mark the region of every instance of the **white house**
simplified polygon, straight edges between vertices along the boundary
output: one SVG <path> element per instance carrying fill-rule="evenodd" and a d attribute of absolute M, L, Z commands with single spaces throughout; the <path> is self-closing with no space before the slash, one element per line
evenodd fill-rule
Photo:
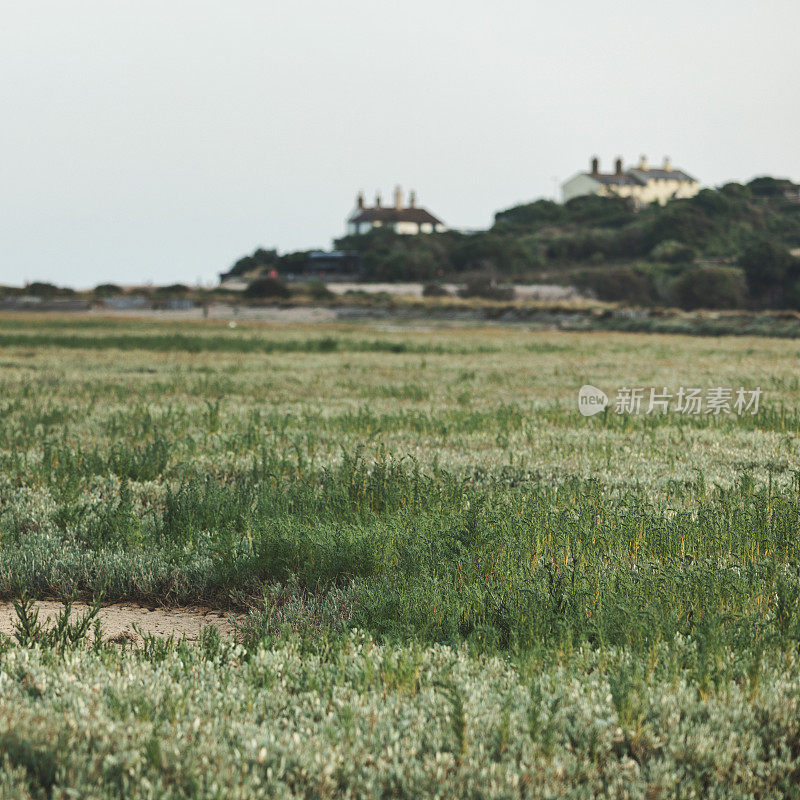
<path fill-rule="evenodd" d="M 443 222 L 425 209 L 416 205 L 416 197 L 414 191 L 410 193 L 408 206 L 404 206 L 401 187 L 397 186 L 395 192 L 395 201 L 393 206 L 382 206 L 380 192 L 376 196 L 375 204 L 372 208 L 365 205 L 363 192 L 358 192 L 356 206 L 347 219 L 347 233 L 351 236 L 366 233 L 374 228 L 389 227 L 396 233 L 413 235 L 423 233 L 443 232 L 447 230 Z"/>
<path fill-rule="evenodd" d="M 614 196 L 629 198 L 638 206 L 656 202 L 662 205 L 672 199 L 693 197 L 700 191 L 700 185 L 696 178 L 679 169 L 673 167 L 669 158 L 665 158 L 662 166 L 654 168 L 649 166 L 646 156 L 642 156 L 638 165 L 624 170 L 621 157 L 616 159 L 614 173 L 600 173 L 598 157 L 592 159 L 590 172 L 580 173 L 562 184 L 563 201 L 566 202 L 575 197 L 587 195 Z"/>

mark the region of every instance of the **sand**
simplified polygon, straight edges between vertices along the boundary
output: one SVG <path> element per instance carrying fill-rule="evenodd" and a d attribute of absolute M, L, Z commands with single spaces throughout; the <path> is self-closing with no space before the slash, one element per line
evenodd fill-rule
<path fill-rule="evenodd" d="M 174 635 L 177 640 L 184 637 L 190 642 L 198 639 L 205 626 L 215 626 L 222 637 L 233 637 L 232 615 L 212 609 L 198 607 L 164 608 L 125 603 L 115 603 L 102 606 L 98 616 L 101 622 L 101 632 L 103 639 L 118 642 L 139 642 L 140 638 L 134 630 L 133 623 L 144 633 L 165 637 Z M 0 632 L 9 636 L 13 634 L 17 617 L 12 601 L 1 601 L 0 606 Z M 55 601 L 39 601 L 35 604 L 39 611 L 39 621 L 51 621 L 63 607 L 62 603 Z M 72 618 L 85 613 L 89 607 L 86 603 L 75 602 L 72 607 Z"/>

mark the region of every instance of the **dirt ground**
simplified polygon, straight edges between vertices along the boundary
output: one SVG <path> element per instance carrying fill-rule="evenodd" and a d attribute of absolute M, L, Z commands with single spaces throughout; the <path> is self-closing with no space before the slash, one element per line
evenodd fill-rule
<path fill-rule="evenodd" d="M 222 637 L 231 637 L 234 632 L 231 615 L 215 610 L 195 607 L 181 608 L 166 608 L 150 607 L 127 603 L 115 603 L 102 607 L 98 615 L 101 622 L 101 632 L 104 639 L 114 641 L 140 641 L 133 627 L 134 622 L 142 632 L 165 637 L 174 635 L 176 639 L 185 638 L 190 641 L 198 640 L 203 627 L 215 626 Z M 1 601 L 0 606 L 0 632 L 9 636 L 13 634 L 17 618 L 12 601 Z M 39 622 L 51 621 L 63 607 L 61 603 L 54 601 L 38 601 L 35 606 L 39 609 Z M 71 618 L 85 613 L 89 607 L 86 603 L 73 603 Z"/>

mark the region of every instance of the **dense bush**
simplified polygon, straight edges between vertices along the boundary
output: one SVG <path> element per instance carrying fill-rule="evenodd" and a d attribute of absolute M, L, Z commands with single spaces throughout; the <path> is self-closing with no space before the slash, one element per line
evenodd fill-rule
<path fill-rule="evenodd" d="M 453 240 L 459 238 L 459 234 L 447 233 L 412 236 L 397 234 L 387 228 L 378 228 L 359 236 L 348 236 L 336 241 L 337 248 L 353 253 L 359 257 L 361 276 L 367 280 L 402 280 L 429 281 L 452 269 L 450 254 Z"/>
<path fill-rule="evenodd" d="M 711 309 L 729 309 L 738 308 L 744 305 L 747 288 L 743 272 L 739 269 L 719 266 L 701 266 L 685 270 L 677 279 L 674 285 L 675 298 L 679 306 L 686 309 L 706 308 Z"/>
<path fill-rule="evenodd" d="M 278 254 L 276 250 L 266 250 L 258 247 L 252 255 L 243 257 L 236 261 L 229 271 L 224 277 L 238 277 L 258 269 L 265 271 L 271 267 L 277 266 L 278 258 Z"/>
<path fill-rule="evenodd" d="M 280 274 L 285 275 L 291 274 L 296 275 L 301 275 L 307 268 L 309 255 L 309 251 L 298 251 L 281 255 L 276 262 L 272 261 L 262 269 L 262 274 L 270 271 L 275 268 Z"/>
<path fill-rule="evenodd" d="M 120 295 L 124 293 L 124 291 L 119 285 L 107 283 L 105 284 L 100 284 L 95 287 L 94 291 L 96 294 L 107 295 Z"/>
<path fill-rule="evenodd" d="M 190 292 L 190 288 L 183 284 L 177 284 L 160 286 L 155 289 L 155 293 L 159 295 L 183 295 Z"/>
<path fill-rule="evenodd" d="M 598 299 L 611 302 L 618 301 L 625 301 L 646 305 L 655 302 L 657 298 L 656 285 L 653 272 L 638 266 L 611 266 L 607 268 L 602 267 L 576 275 L 576 283 L 579 287 L 590 290 Z"/>
<path fill-rule="evenodd" d="M 47 298 L 59 296 L 71 295 L 75 295 L 75 290 L 67 287 L 59 287 L 51 283 L 35 281 L 28 284 L 25 288 L 25 292 L 30 295 Z"/>
<path fill-rule="evenodd" d="M 798 186 L 788 179 L 780 179 L 766 176 L 756 178 L 750 181 L 747 185 L 749 192 L 754 196 L 765 198 L 780 198 L 785 196 L 787 192 L 797 192 Z"/>
<path fill-rule="evenodd" d="M 451 296 L 449 291 L 445 287 L 440 284 L 432 283 L 428 283 L 422 288 L 422 297 L 447 297 Z"/>
<path fill-rule="evenodd" d="M 714 223 L 703 208 L 691 200 L 675 200 L 663 207 L 653 211 L 647 234 L 650 242 L 653 247 L 666 240 L 676 240 L 689 245 L 701 245 L 704 238 L 714 232 Z"/>
<path fill-rule="evenodd" d="M 725 192 L 709 189 L 703 189 L 691 200 L 692 206 L 701 209 L 712 218 L 731 218 L 735 216 L 738 209 L 741 207 L 736 198 L 731 196 L 730 192 Z"/>
<path fill-rule="evenodd" d="M 739 261 L 744 271 L 748 287 L 752 295 L 757 298 L 761 298 L 766 294 L 774 295 L 784 283 L 792 261 L 791 257 L 786 249 L 764 237 L 752 237 L 745 247 Z"/>
<path fill-rule="evenodd" d="M 244 292 L 244 296 L 249 299 L 286 298 L 290 296 L 290 291 L 287 285 L 279 279 L 266 277 L 267 278 L 258 278 L 251 283 Z"/>
<path fill-rule="evenodd" d="M 634 221 L 636 215 L 632 204 L 626 199 L 622 198 L 588 195 L 574 198 L 564 204 L 566 215 L 570 223 L 583 225 L 588 227 L 613 228 L 621 227 Z"/>
<path fill-rule="evenodd" d="M 472 235 L 463 239 L 451 250 L 451 262 L 454 269 L 459 272 L 480 271 L 490 271 L 508 275 L 524 270 L 528 264 L 529 254 L 517 237 L 491 231 Z"/>
<path fill-rule="evenodd" d="M 563 205 L 550 200 L 539 200 L 532 203 L 514 207 L 498 212 L 495 216 L 495 228 L 499 230 L 505 229 L 526 230 L 535 230 L 545 225 L 561 223 L 568 218 L 568 212 Z"/>
<path fill-rule="evenodd" d="M 665 240 L 656 245 L 650 252 L 650 257 L 653 261 L 671 263 L 684 263 L 691 262 L 694 258 L 697 252 L 691 247 L 681 242 L 673 240 Z"/>
<path fill-rule="evenodd" d="M 752 192 L 748 187 L 736 182 L 729 182 L 722 186 L 719 191 L 728 197 L 732 197 L 740 199 L 746 199 L 752 197 Z"/>
<path fill-rule="evenodd" d="M 305 290 L 312 299 L 317 300 L 329 300 L 335 297 L 334 293 L 330 291 L 325 283 L 321 280 L 311 280 L 305 286 Z"/>

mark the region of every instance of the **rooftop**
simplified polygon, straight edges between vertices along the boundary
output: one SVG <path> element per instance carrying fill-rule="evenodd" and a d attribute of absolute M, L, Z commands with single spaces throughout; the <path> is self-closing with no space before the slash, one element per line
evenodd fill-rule
<path fill-rule="evenodd" d="M 375 207 L 369 208 L 365 207 L 350 217 L 349 221 L 354 223 L 379 221 L 384 222 L 404 222 L 441 224 L 443 223 L 424 208 L 412 207 L 399 208 L 389 207 Z"/>
<path fill-rule="evenodd" d="M 354 223 L 379 222 L 384 223 L 406 222 L 420 224 L 443 225 L 443 222 L 424 208 L 417 206 L 415 193 L 411 191 L 407 207 L 403 204 L 402 191 L 399 185 L 395 191 L 395 201 L 393 206 L 382 206 L 380 193 L 376 195 L 375 205 L 371 207 L 365 206 L 363 193 L 359 193 L 357 197 L 357 206 L 347 222 Z"/>
<path fill-rule="evenodd" d="M 646 185 L 649 180 L 672 180 L 692 182 L 696 182 L 695 178 L 682 170 L 673 167 L 669 158 L 665 158 L 662 166 L 656 167 L 650 167 L 646 157 L 642 156 L 638 164 L 633 167 L 623 169 L 621 157 L 615 161 L 615 173 L 600 173 L 599 168 L 599 159 L 596 157 L 592 159 L 590 171 L 584 174 L 605 185 Z"/>
<path fill-rule="evenodd" d="M 643 169 L 637 167 L 629 170 L 628 172 L 644 183 L 648 180 L 657 179 L 687 181 L 693 182 L 697 180 L 683 171 L 678 169 L 651 168 Z"/>

